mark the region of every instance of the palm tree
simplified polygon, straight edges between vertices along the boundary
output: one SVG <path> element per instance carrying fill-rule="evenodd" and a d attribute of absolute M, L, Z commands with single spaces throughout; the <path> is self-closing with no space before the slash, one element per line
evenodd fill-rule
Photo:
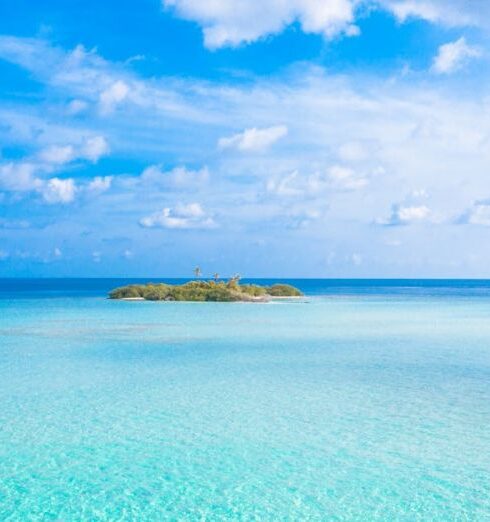
<path fill-rule="evenodd" d="M 200 278 L 200 277 L 202 274 L 202 272 L 199 266 L 198 266 L 194 269 L 193 273 L 194 272 L 196 278 Z"/>
<path fill-rule="evenodd" d="M 234 276 L 230 278 L 229 283 L 230 286 L 234 286 L 238 285 L 241 277 L 239 274 L 235 274 Z"/>
<path fill-rule="evenodd" d="M 214 273 L 214 274 L 213 276 L 215 281 L 218 281 L 219 277 L 219 273 Z"/>

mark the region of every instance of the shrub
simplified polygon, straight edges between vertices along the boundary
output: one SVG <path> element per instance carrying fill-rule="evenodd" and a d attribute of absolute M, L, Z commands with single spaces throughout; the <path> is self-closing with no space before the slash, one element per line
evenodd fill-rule
<path fill-rule="evenodd" d="M 270 296 L 277 297 L 294 297 L 303 295 L 301 291 L 294 287 L 290 285 L 286 284 L 275 284 L 267 288 L 267 292 Z"/>
<path fill-rule="evenodd" d="M 173 301 L 210 301 L 221 302 L 244 301 L 252 301 L 258 298 L 299 296 L 303 294 L 297 289 L 287 284 L 277 284 L 267 287 L 250 284 L 240 285 L 238 278 L 234 278 L 227 282 L 219 281 L 191 281 L 182 285 L 170 285 L 162 283 L 149 283 L 145 285 L 130 285 L 113 290 L 109 294 L 110 299 L 136 298 L 141 297 L 147 300 L 156 301 L 164 300 Z"/>

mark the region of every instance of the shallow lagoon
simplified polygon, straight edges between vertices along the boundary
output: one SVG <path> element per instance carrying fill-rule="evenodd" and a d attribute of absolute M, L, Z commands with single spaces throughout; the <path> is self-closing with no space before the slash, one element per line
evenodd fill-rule
<path fill-rule="evenodd" d="M 0 299 L 0 519 L 5 520 L 419 520 L 489 520 L 490 516 L 490 300 L 467 291 L 460 294 L 380 292 L 311 297 L 307 303 L 289 302 L 262 304 L 226 303 L 162 303 L 109 301 L 101 297 L 41 297 L 11 295 Z"/>

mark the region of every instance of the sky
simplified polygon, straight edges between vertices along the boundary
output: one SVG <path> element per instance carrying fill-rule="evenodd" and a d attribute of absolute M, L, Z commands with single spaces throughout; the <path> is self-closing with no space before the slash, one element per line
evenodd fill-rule
<path fill-rule="evenodd" d="M 189 0 L 43 0 L 1 0 L 0 5 L 0 277 L 190 277 L 197 264 L 205 275 L 238 273 L 248 277 L 413 278 L 490 278 L 490 3 L 486 0 Z"/>

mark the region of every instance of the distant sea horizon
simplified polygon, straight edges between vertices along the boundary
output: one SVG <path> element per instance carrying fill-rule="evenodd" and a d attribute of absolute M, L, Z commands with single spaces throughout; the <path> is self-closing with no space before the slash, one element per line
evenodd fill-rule
<path fill-rule="evenodd" d="M 279 281 L 297 286 L 308 296 L 347 295 L 369 295 L 442 296 L 456 296 L 490 297 L 490 279 L 468 278 L 326 278 L 266 277 L 243 277 L 240 282 L 268 285 Z M 49 297 L 104 296 L 112 289 L 134 283 L 139 284 L 146 282 L 180 284 L 197 279 L 194 277 L 128 277 L 0 277 L 0 298 L 11 297 Z M 204 276 L 198 279 L 208 280 L 213 278 Z"/>

